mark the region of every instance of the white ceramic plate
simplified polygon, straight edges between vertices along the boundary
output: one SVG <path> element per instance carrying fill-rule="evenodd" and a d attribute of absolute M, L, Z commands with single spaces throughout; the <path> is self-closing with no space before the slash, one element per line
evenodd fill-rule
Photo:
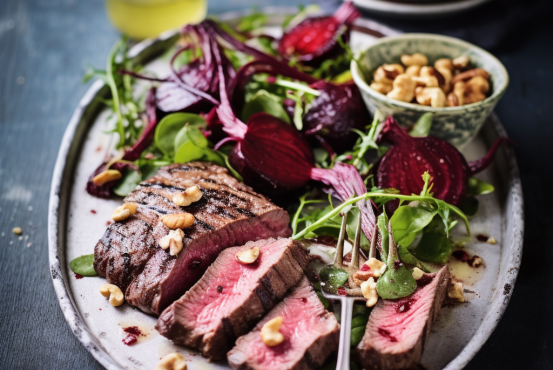
<path fill-rule="evenodd" d="M 370 13 L 384 15 L 397 18 L 408 19 L 429 19 L 452 15 L 464 12 L 487 2 L 491 0 L 466 0 L 444 1 L 422 2 L 416 3 L 412 0 L 403 2 L 399 1 L 377 0 L 352 0 L 356 6 Z"/>
<path fill-rule="evenodd" d="M 126 305 L 114 309 L 97 290 L 106 281 L 100 277 L 76 279 L 69 267 L 69 261 L 78 256 L 92 253 L 95 245 L 104 232 L 113 209 L 120 204 L 120 200 L 102 200 L 86 194 L 85 185 L 88 177 L 102 160 L 105 152 L 112 145 L 110 137 L 104 133 L 109 127 L 108 119 L 109 113 L 95 97 L 106 97 L 109 90 L 100 82 L 96 82 L 83 97 L 68 126 L 61 144 L 53 176 L 49 212 L 49 254 L 52 279 L 65 318 L 76 336 L 100 363 L 109 369 L 153 369 L 158 360 L 168 352 L 178 351 L 187 358 L 189 370 L 228 369 L 226 362 L 210 363 L 195 352 L 174 345 L 154 330 L 156 319 Z M 484 233 L 497 239 L 499 244 L 469 243 L 467 250 L 483 257 L 486 267 L 467 279 L 467 303 L 443 309 L 430 337 L 427 341 L 422 363 L 425 369 L 460 369 L 474 356 L 495 328 L 507 305 L 518 271 L 522 250 L 523 218 L 522 193 L 517 165 L 512 149 L 506 148 L 498 153 L 494 165 L 477 177 L 494 184 L 497 190 L 494 194 L 481 197 L 481 209 L 479 215 L 471 220 L 474 234 Z M 154 40 L 147 40 L 135 46 L 131 51 L 132 56 L 143 62 L 153 60 L 146 68 L 167 74 L 166 62 L 155 61 L 175 40 L 175 32 L 169 32 Z M 506 134 L 497 117 L 492 116 L 476 140 L 463 150 L 469 161 L 483 156 L 494 140 Z M 149 334 L 132 346 L 125 346 L 122 342 L 124 335 L 121 327 L 136 326 Z M 360 33 L 353 33 L 351 42 L 354 49 L 362 48 L 375 40 L 371 37 Z M 282 20 L 282 16 L 273 16 L 272 23 L 277 26 Z M 274 8 L 267 14 L 278 14 Z M 233 14 L 225 19 L 237 18 Z"/>

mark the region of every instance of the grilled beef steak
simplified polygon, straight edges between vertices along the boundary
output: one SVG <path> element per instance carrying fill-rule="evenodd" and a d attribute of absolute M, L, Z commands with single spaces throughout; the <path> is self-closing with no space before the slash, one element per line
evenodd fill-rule
<path fill-rule="evenodd" d="M 300 370 L 315 369 L 322 365 L 328 356 L 338 348 L 339 332 L 339 326 L 334 316 L 325 309 L 305 276 L 295 288 L 257 325 L 253 331 L 237 339 L 236 345 L 227 355 L 230 366 L 234 369 L 247 370 Z M 279 316 L 283 317 L 283 323 L 279 331 L 284 335 L 284 342 L 270 348 L 262 342 L 260 332 L 263 325 L 268 321 Z"/>
<path fill-rule="evenodd" d="M 247 186 L 228 175 L 225 168 L 210 163 L 193 162 L 185 164 L 174 164 L 160 169 L 156 176 L 142 183 L 125 198 L 125 202 L 137 203 L 137 213 L 124 221 L 111 224 L 96 246 L 94 266 L 99 275 L 106 277 L 109 283 L 117 285 L 124 291 L 127 302 L 147 313 L 159 314 L 171 303 L 182 296 L 202 275 L 223 249 L 255 240 L 290 236 L 289 217 L 286 211 L 276 206 L 263 196 L 255 193 Z M 171 256 L 168 251 L 159 247 L 159 240 L 170 231 L 160 220 L 162 215 L 186 212 L 194 214 L 195 222 L 191 227 L 184 229 L 183 250 L 176 256 Z M 194 185 L 198 185 L 203 194 L 201 200 L 184 207 L 178 207 L 172 200 L 174 194 L 181 192 Z"/>
<path fill-rule="evenodd" d="M 425 274 L 417 282 L 419 286 L 410 296 L 397 300 L 379 300 L 371 314 L 362 340 L 357 347 L 357 358 L 362 369 L 416 369 L 420 360 L 426 337 L 430 334 L 431 326 L 437 316 L 445 298 L 450 277 L 449 267 L 446 266 L 434 274 Z"/>
<path fill-rule="evenodd" d="M 272 308 L 282 299 L 289 289 L 298 283 L 303 276 L 303 270 L 309 262 L 309 257 L 300 244 L 289 239 L 270 239 L 247 243 L 244 247 L 229 248 L 223 251 L 202 277 L 186 294 L 171 305 L 160 315 L 156 328 L 161 334 L 178 344 L 182 344 L 199 349 L 208 359 L 217 360 L 225 358 L 226 353 L 232 348 L 238 336 L 245 334 Z M 246 265 L 237 261 L 236 252 L 258 246 L 260 253 L 254 264 Z"/>

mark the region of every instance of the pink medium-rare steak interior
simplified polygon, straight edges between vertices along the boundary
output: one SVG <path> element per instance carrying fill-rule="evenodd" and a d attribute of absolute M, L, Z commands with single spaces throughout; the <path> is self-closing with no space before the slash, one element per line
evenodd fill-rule
<path fill-rule="evenodd" d="M 142 183 L 125 198 L 125 202 L 137 203 L 138 207 L 136 214 L 121 222 L 116 222 L 109 226 L 95 248 L 95 270 L 111 283 L 117 285 L 124 291 L 127 302 L 147 313 L 159 314 L 170 304 L 184 294 L 201 276 L 221 251 L 228 247 L 242 245 L 251 240 L 258 240 L 273 237 L 288 237 L 291 233 L 288 214 L 261 195 L 255 193 L 247 186 L 230 176 L 225 168 L 210 163 L 192 162 L 185 164 L 174 164 L 160 169 L 156 176 Z M 159 248 L 159 240 L 170 231 L 160 220 L 164 214 L 187 212 L 193 214 L 196 220 L 192 226 L 184 230 L 183 249 L 178 256 L 170 256 L 169 251 Z M 172 202 L 173 196 L 196 184 L 204 194 L 200 200 L 188 206 L 180 207 Z"/>
<path fill-rule="evenodd" d="M 263 320 L 258 323 L 254 330 L 238 339 L 235 347 L 226 355 L 230 365 L 233 369 L 276 370 L 293 370 L 315 369 L 322 365 L 328 356 L 337 349 L 338 345 L 339 326 L 333 314 L 327 311 L 324 307 L 307 279 L 303 277 L 296 287 L 291 290 L 281 303 L 274 307 Z M 284 342 L 270 348 L 262 342 L 260 332 L 263 325 L 268 321 L 279 316 L 283 316 L 283 324 L 279 331 L 284 335 Z"/>
<path fill-rule="evenodd" d="M 289 289 L 298 283 L 303 276 L 303 270 L 309 262 L 309 257 L 300 244 L 289 239 L 271 239 L 248 243 L 244 246 L 229 248 L 223 251 L 202 277 L 186 294 L 171 305 L 161 314 L 156 327 L 160 334 L 178 343 L 199 349 L 203 355 L 213 360 L 222 359 L 233 345 L 237 337 L 246 333 L 273 307 L 281 300 Z M 253 264 L 247 265 L 238 262 L 235 257 L 237 252 L 257 247 L 261 250 L 259 256 Z"/>
<path fill-rule="evenodd" d="M 434 274 L 426 274 L 417 282 L 419 286 L 410 296 L 397 300 L 379 300 L 369 318 L 363 338 L 357 347 L 357 356 L 359 363 L 363 369 L 407 369 L 416 368 L 420 360 L 426 338 L 430 333 L 431 327 L 439 312 L 445 298 L 450 277 L 449 267 L 446 266 Z"/>

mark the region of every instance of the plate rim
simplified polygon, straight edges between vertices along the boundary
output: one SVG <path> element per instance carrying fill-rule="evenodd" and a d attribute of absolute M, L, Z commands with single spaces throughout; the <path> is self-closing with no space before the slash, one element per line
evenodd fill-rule
<path fill-rule="evenodd" d="M 465 11 L 484 4 L 492 0 L 466 0 L 443 3 L 420 3 L 416 4 L 412 3 L 402 3 L 377 0 L 352 0 L 355 5 L 366 11 L 376 12 L 380 14 L 386 14 L 398 16 L 404 16 L 411 15 L 414 17 L 422 17 L 426 16 L 431 17 L 441 15 L 447 15 Z"/>
<path fill-rule="evenodd" d="M 48 249 L 50 273 L 55 292 L 62 312 L 73 333 L 81 343 L 101 365 L 110 370 L 123 369 L 109 354 L 89 330 L 74 302 L 68 285 L 64 243 L 66 222 L 68 215 L 68 195 L 63 195 L 66 188 L 72 186 L 72 176 L 75 169 L 76 159 L 71 157 L 72 151 L 77 149 L 80 143 L 75 142 L 79 130 L 89 131 L 92 120 L 86 120 L 87 109 L 91 108 L 95 98 L 101 93 L 105 86 L 102 81 L 95 81 L 80 100 L 74 111 L 61 141 L 53 172 L 50 191 L 48 211 Z M 477 353 L 497 326 L 506 309 L 512 294 L 520 266 L 523 247 L 524 221 L 524 213 L 521 178 L 513 147 L 503 147 L 504 154 L 509 170 L 506 200 L 512 198 L 514 229 L 514 237 L 508 250 L 512 252 L 508 259 L 508 265 L 500 270 L 499 281 L 503 278 L 505 290 L 503 300 L 496 299 L 474 335 L 462 350 L 444 369 L 450 370 L 463 368 Z M 178 31 L 173 30 L 162 33 L 159 37 L 144 40 L 131 48 L 128 55 L 134 57 L 154 46 L 163 43 L 176 36 Z M 498 136 L 508 136 L 497 115 L 493 112 L 490 118 L 492 129 Z M 249 11 L 225 12 L 218 17 L 222 20 L 229 20 L 248 13 Z M 296 8 L 270 7 L 260 11 L 271 10 L 273 15 L 276 9 L 281 13 L 288 13 Z"/>

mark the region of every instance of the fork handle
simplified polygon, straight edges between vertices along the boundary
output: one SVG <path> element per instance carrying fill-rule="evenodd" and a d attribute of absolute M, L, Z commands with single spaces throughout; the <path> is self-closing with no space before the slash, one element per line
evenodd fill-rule
<path fill-rule="evenodd" d="M 341 305 L 340 333 L 338 354 L 337 361 L 336 370 L 350 370 L 350 356 L 351 338 L 350 340 L 351 333 L 351 329 L 353 308 L 354 300 L 343 297 L 340 299 Z"/>

